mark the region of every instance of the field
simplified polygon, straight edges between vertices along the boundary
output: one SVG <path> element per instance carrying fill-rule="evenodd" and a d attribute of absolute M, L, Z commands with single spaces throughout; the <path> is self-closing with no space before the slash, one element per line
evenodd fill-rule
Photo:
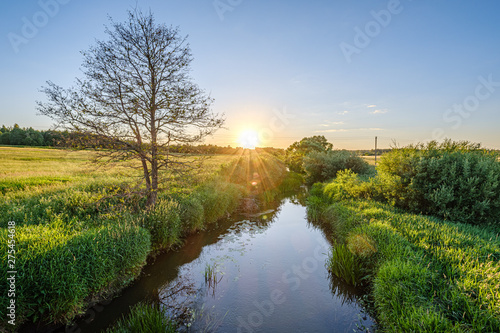
<path fill-rule="evenodd" d="M 94 153 L 90 151 L 78 151 L 58 149 L 0 147 L 0 192 L 4 193 L 13 192 L 27 188 L 31 191 L 45 191 L 56 188 L 60 189 L 78 184 L 103 181 L 118 182 L 129 179 L 133 176 L 139 177 L 141 172 L 129 167 L 131 163 L 124 163 L 107 167 L 98 167 L 90 162 Z M 216 155 L 206 160 L 203 168 L 197 171 L 198 180 L 208 176 L 222 164 L 228 163 L 235 158 L 231 155 Z M 171 178 L 173 175 L 163 175 Z"/>
<path fill-rule="evenodd" d="M 148 257 L 180 243 L 185 234 L 202 229 L 234 210 L 242 197 L 249 192 L 247 176 L 255 174 L 259 168 L 265 171 L 260 186 L 272 183 L 269 179 L 279 180 L 285 173 L 284 164 L 269 156 L 240 156 L 222 155 L 208 158 L 201 169 L 186 175 L 164 172 L 161 176 L 163 187 L 154 208 L 145 208 L 145 200 L 132 185 L 138 183 L 140 178 L 137 170 L 124 163 L 100 169 L 90 163 L 93 152 L 49 149 L 0 147 L 0 190 L 2 194 L 0 201 L 0 241 L 6 244 L 10 233 L 15 230 L 15 268 L 18 272 L 16 279 L 16 322 L 20 323 L 27 320 L 44 323 L 58 322 L 65 323 L 84 311 L 91 301 L 111 295 L 125 286 L 139 274 Z M 8 298 L 2 297 L 0 314 L 5 321 Z M 3 296 L 7 294 L 7 284 L 1 284 L 0 291 Z M 7 271 L 1 270 L 0 279 L 7 280 Z M 7 264 L 7 252 L 2 254 L 2 263 Z M 192 161 L 200 156 L 191 156 Z"/>
<path fill-rule="evenodd" d="M 375 156 L 361 156 L 363 159 L 364 160 L 370 165 L 375 166 Z M 380 156 L 377 156 L 377 161 L 381 160 L 380 159 Z"/>

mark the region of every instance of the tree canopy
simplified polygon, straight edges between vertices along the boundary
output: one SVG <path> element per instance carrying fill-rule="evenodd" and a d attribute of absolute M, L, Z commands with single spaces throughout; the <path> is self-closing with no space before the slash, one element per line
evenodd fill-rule
<path fill-rule="evenodd" d="M 302 173 L 304 172 L 303 163 L 303 157 L 312 152 L 323 152 L 332 150 L 333 146 L 324 136 L 313 136 L 311 137 L 305 137 L 299 141 L 295 142 L 288 147 L 286 151 L 287 157 L 286 157 L 288 166 L 291 171 Z"/>
<path fill-rule="evenodd" d="M 107 40 L 98 41 L 83 54 L 84 59 L 82 67 L 83 78 L 77 78 L 75 87 L 65 89 L 49 81 L 42 90 L 47 96 L 48 102 L 38 102 L 39 113 L 53 118 L 60 127 L 88 135 L 84 146 L 97 140 L 109 148 L 101 151 L 98 160 L 110 162 L 131 159 L 139 160 L 146 186 L 149 204 L 155 204 L 158 187 L 158 172 L 162 169 L 185 165 L 178 156 L 170 152 L 170 145 L 197 143 L 222 126 L 224 119 L 222 115 L 214 114 L 211 109 L 213 99 L 195 84 L 189 74 L 192 54 L 185 37 L 181 36 L 178 28 L 156 23 L 152 13 L 147 14 L 137 11 L 129 12 L 127 21 L 118 24 L 111 19 L 111 27 L 106 28 Z"/>

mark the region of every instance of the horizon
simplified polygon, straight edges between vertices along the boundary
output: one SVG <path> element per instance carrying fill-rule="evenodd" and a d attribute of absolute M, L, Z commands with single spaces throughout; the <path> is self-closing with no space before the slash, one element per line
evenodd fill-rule
<path fill-rule="evenodd" d="M 127 9 L 151 10 L 157 22 L 180 27 L 181 36 L 187 35 L 194 59 L 191 73 L 194 81 L 215 99 L 212 111 L 226 114 L 226 130 L 221 130 L 201 144 L 237 145 L 244 131 L 253 132 L 259 142 L 252 139 L 251 145 L 284 148 L 304 137 L 323 135 L 338 149 L 369 150 L 374 148 L 374 137 L 378 136 L 378 149 L 387 149 L 395 140 L 400 146 L 447 138 L 481 143 L 486 148 L 500 150 L 500 135 L 497 128 L 500 121 L 500 45 L 497 41 L 500 24 L 495 16 L 500 6 L 497 2 L 468 3 L 397 0 L 356 3 L 351 1 L 308 3 L 295 1 L 271 3 L 212 1 L 191 3 L 167 1 L 117 1 L 80 3 L 66 0 L 42 0 L 37 2 L 5 4 L 1 15 L 2 52 L 0 62 L 4 79 L 0 88 L 0 109 L 3 124 L 45 130 L 53 125 L 48 117 L 36 116 L 35 101 L 45 101 L 45 96 L 37 91 L 49 80 L 67 89 L 81 74 L 79 69 L 83 59 L 80 52 L 86 50 L 98 40 L 106 39 L 103 25 L 109 25 L 108 15 L 118 22 L 125 21 Z"/>

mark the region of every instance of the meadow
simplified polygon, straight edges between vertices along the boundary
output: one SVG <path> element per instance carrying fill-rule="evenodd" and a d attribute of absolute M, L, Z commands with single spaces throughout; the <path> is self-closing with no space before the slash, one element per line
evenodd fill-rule
<path fill-rule="evenodd" d="M 110 297 L 137 277 L 148 258 L 182 243 L 183 236 L 203 229 L 237 209 L 241 198 L 250 195 L 261 195 L 272 190 L 285 175 L 286 169 L 283 163 L 268 154 L 223 155 L 213 156 L 203 161 L 203 167 L 187 174 L 163 173 L 161 179 L 164 185 L 154 208 L 146 208 L 144 199 L 133 185 L 140 182 L 140 174 L 127 163 L 98 168 L 90 162 L 93 152 L 51 149 L 0 147 L 0 193 L 0 242 L 7 243 L 9 221 L 15 221 L 16 291 L 16 325 L 28 320 L 44 324 L 69 322 L 94 302 Z M 6 318 L 7 297 L 0 301 L 2 321 Z M 7 284 L 1 284 L 0 293 L 7 294 Z M 7 263 L 7 254 L 2 252 L 2 262 Z M 5 280 L 7 272 L 2 270 L 0 277 Z"/>

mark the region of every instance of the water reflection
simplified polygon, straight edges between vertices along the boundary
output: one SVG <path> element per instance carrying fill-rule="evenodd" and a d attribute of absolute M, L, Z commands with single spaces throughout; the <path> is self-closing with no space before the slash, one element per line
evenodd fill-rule
<path fill-rule="evenodd" d="M 184 330 L 190 330 L 194 332 L 212 330 L 215 326 L 218 332 L 269 332 L 283 332 L 300 331 L 325 332 L 353 330 L 361 330 L 372 325 L 372 321 L 359 305 L 360 292 L 331 277 L 324 266 L 330 244 L 317 226 L 305 222 L 305 210 L 298 195 L 292 200 L 288 199 L 273 210 L 246 217 L 230 226 L 225 232 L 218 236 L 219 241 L 213 245 L 205 246 L 199 258 L 181 268 L 176 282 L 191 280 L 199 289 L 187 307 L 194 315 L 191 322 L 185 322 Z M 204 272 L 207 266 L 217 269 L 216 282 L 211 284 L 203 280 Z"/>

